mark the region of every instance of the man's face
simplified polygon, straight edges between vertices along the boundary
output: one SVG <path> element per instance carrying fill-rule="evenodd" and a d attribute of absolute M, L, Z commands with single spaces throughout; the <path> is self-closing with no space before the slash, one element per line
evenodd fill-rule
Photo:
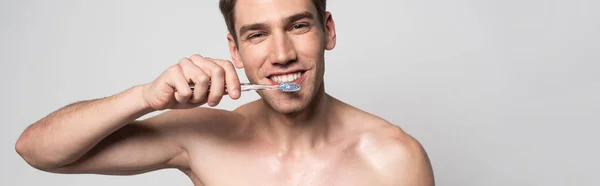
<path fill-rule="evenodd" d="M 333 21 L 327 12 L 325 24 L 319 20 L 317 10 L 310 0 L 238 0 L 234 11 L 237 40 L 237 49 L 231 36 L 229 36 L 230 48 L 235 65 L 239 68 L 243 67 L 248 78 L 251 83 L 266 84 L 278 84 L 288 82 L 299 84 L 302 88 L 299 92 L 287 93 L 279 91 L 258 91 L 259 95 L 274 109 L 281 113 L 292 113 L 300 111 L 308 106 L 314 97 L 323 86 L 324 64 L 324 51 L 333 49 L 335 45 L 335 34 Z"/>

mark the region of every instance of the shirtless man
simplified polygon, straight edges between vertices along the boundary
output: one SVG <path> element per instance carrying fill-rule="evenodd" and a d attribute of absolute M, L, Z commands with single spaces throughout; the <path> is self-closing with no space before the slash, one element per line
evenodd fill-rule
<path fill-rule="evenodd" d="M 228 40 L 232 61 L 208 58 L 197 54 L 179 61 L 150 83 L 135 86 L 120 93 L 104 98 L 73 103 L 52 113 L 28 127 L 19 138 L 15 148 L 27 163 L 36 168 L 48 172 L 70 174 L 86 173 L 112 175 L 134 175 L 156 170 L 174 168 L 187 174 L 195 186 L 236 186 L 249 185 L 272 186 L 304 185 L 321 186 L 434 186 L 433 172 L 426 153 L 418 142 L 398 127 L 380 118 L 348 105 L 326 93 L 324 89 L 324 50 L 332 50 L 336 44 L 336 32 L 333 17 L 325 9 L 325 0 L 221 0 L 220 6 L 229 28 Z M 240 84 L 234 67 L 244 69 L 251 83 L 276 84 L 290 81 L 302 85 L 300 92 L 259 91 L 260 99 L 244 105 L 232 111 L 201 107 L 205 104 L 214 108 L 225 95 L 237 100 L 240 96 Z M 170 111 L 143 120 L 138 118 L 148 113 L 166 109 Z M 195 83 L 195 90 L 190 90 L 189 83 Z"/>

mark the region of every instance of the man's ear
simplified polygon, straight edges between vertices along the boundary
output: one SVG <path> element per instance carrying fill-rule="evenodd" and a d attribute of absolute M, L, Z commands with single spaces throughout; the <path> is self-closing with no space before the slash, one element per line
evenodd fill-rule
<path fill-rule="evenodd" d="M 326 37 L 325 49 L 327 50 L 331 50 L 335 48 L 336 44 L 336 34 L 335 23 L 330 12 L 326 12 L 325 17 L 325 31 Z"/>
<path fill-rule="evenodd" d="M 243 63 L 240 58 L 238 48 L 234 39 L 232 35 L 230 34 L 227 35 L 227 36 L 230 54 L 232 58 L 233 62 L 237 69 L 238 68 L 243 68 Z"/>

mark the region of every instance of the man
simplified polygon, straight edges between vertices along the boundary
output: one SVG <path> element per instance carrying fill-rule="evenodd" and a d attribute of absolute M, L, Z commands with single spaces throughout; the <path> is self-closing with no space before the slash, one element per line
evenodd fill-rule
<path fill-rule="evenodd" d="M 432 186 L 434 182 L 431 165 L 421 145 L 398 127 L 382 119 L 346 104 L 326 93 L 324 89 L 324 51 L 334 49 L 336 42 L 336 31 L 332 15 L 325 10 L 325 0 L 221 0 L 220 7 L 229 29 L 228 39 L 232 62 L 196 55 L 182 59 L 150 83 L 133 87 L 118 94 L 104 98 L 74 103 L 54 112 L 27 128 L 17 142 L 16 149 L 26 162 L 38 169 L 50 172 L 67 174 L 82 173 L 117 175 L 132 175 L 160 169 L 175 168 L 188 175 L 195 186 L 208 185 L 258 185 L 267 186 L 300 185 L 346 186 L 355 185 L 389 185 Z M 201 107 L 205 104 L 215 108 L 225 94 L 234 100 L 240 97 L 240 84 L 234 67 L 244 69 L 250 82 L 262 84 L 298 83 L 302 88 L 297 92 L 289 93 L 273 90 L 257 92 L 262 98 L 230 111 Z M 151 112 L 166 109 L 170 111 L 142 120 L 138 118 Z M 189 84 L 194 84 L 195 90 L 191 90 Z"/>

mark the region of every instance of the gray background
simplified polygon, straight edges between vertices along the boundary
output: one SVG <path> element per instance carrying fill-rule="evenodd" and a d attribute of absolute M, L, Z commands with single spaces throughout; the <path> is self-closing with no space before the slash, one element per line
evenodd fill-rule
<path fill-rule="evenodd" d="M 589 0 L 440 0 L 386 1 L 330 0 L 328 9 L 333 13 L 338 29 L 338 44 L 336 49 L 326 54 L 326 91 L 338 98 L 399 125 L 423 144 L 431 157 L 438 185 L 557 185 L 599 185 L 600 152 L 596 132 L 599 128 L 600 58 L 600 20 L 599 1 Z M 62 175 L 41 172 L 28 166 L 14 151 L 14 143 L 24 128 L 54 110 L 74 101 L 109 96 L 137 84 L 147 83 L 181 58 L 196 53 L 211 57 L 229 59 L 225 37 L 226 29 L 217 7 L 217 1 L 185 0 L 169 1 L 81 1 L 3 0 L 0 4 L 1 117 L 0 144 L 0 185 L 70 185 L 74 186 L 129 185 L 192 185 L 183 174 L 173 170 L 164 170 L 136 176 Z M 220 108 L 231 109 L 259 97 L 254 93 L 245 93 L 240 101 L 224 100 Z"/>

